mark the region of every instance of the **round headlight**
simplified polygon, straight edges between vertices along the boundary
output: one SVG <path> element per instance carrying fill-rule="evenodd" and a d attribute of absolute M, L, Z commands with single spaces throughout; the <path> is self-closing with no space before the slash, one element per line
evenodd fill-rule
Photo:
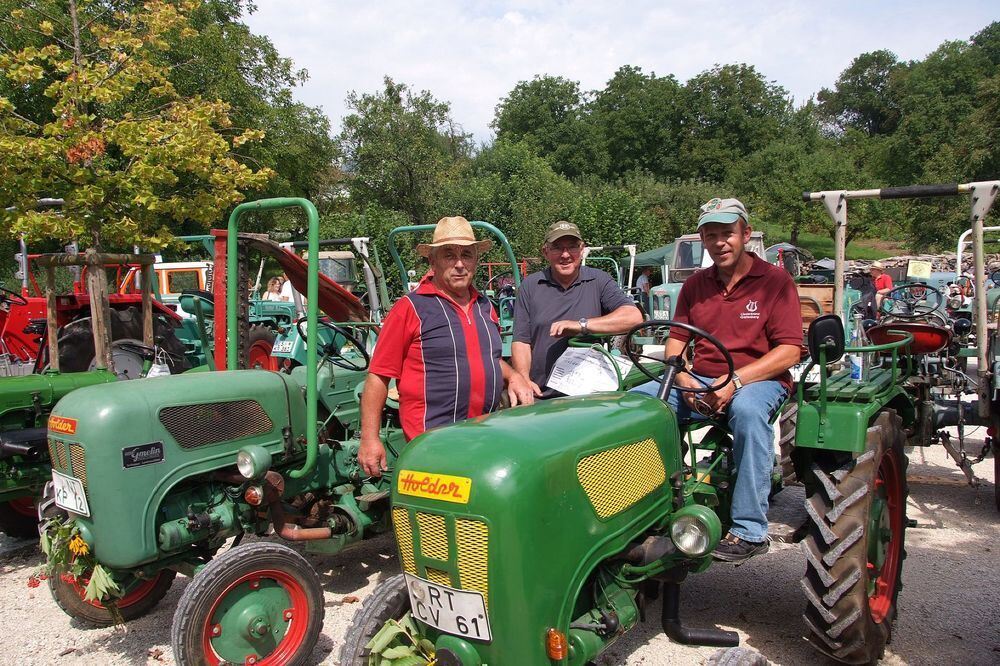
<path fill-rule="evenodd" d="M 671 540 L 680 552 L 689 557 L 701 557 L 707 554 L 716 547 L 721 537 L 721 524 L 716 514 L 710 508 L 700 505 L 691 505 L 681 509 L 675 514 L 670 527 Z"/>
<path fill-rule="evenodd" d="M 262 447 L 255 445 L 250 445 L 239 450 L 236 459 L 236 463 L 239 473 L 247 479 L 259 479 L 269 470 L 271 462 L 271 456 L 269 452 Z"/>
<path fill-rule="evenodd" d="M 696 517 L 688 515 L 680 517 L 671 524 L 671 538 L 676 546 L 684 555 L 697 557 L 708 553 L 710 540 L 707 527 Z"/>

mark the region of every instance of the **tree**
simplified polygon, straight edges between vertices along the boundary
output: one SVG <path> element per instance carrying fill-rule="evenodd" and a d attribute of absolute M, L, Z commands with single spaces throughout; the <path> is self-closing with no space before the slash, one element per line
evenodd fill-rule
<path fill-rule="evenodd" d="M 121 11 L 116 4 L 85 0 L 69 0 L 67 13 L 53 13 L 48 2 L 5 2 L 1 10 L 6 29 L 30 34 L 35 44 L 5 51 L 0 56 L 0 78 L 4 79 L 3 91 L 44 91 L 45 102 L 29 95 L 0 95 L 0 196 L 16 208 L 4 214 L 10 232 L 32 239 L 88 237 L 98 250 L 108 237 L 120 247 L 138 243 L 153 250 L 170 241 L 169 225 L 191 221 L 204 227 L 219 219 L 220 211 L 243 199 L 242 190 L 260 188 L 273 173 L 267 169 L 252 170 L 232 150 L 262 136 L 259 131 L 233 128 L 225 102 L 182 96 L 168 78 L 171 69 L 162 62 L 171 44 L 195 36 L 189 18 L 197 2 L 148 0 L 140 12 Z M 60 212 L 35 212 L 34 201 L 41 197 L 61 197 L 67 202 Z"/>
<path fill-rule="evenodd" d="M 617 177 L 634 170 L 642 170 L 659 177 L 672 178 L 680 175 L 677 163 L 677 155 L 680 138 L 680 104 L 681 86 L 673 76 L 657 77 L 654 72 L 646 76 L 639 67 L 622 66 L 602 91 L 597 92 L 590 107 L 593 124 L 598 127 L 604 140 L 609 162 L 609 176 Z"/>
<path fill-rule="evenodd" d="M 537 76 L 531 81 L 521 81 L 497 106 L 492 127 L 497 131 L 497 140 L 513 143 L 522 142 L 532 147 L 538 155 L 547 158 L 558 173 L 570 178 L 585 174 L 606 175 L 608 158 L 599 129 L 588 119 L 586 100 L 577 83 L 561 77 Z"/>
<path fill-rule="evenodd" d="M 352 200 L 359 209 L 374 203 L 386 209 L 402 211 L 414 225 L 430 222 L 430 211 L 441 188 L 471 152 L 470 139 L 451 118 L 449 103 L 436 101 L 427 90 L 416 94 L 404 84 L 398 84 L 385 76 L 383 89 L 380 93 L 360 95 L 352 91 L 347 98 L 347 105 L 353 111 L 344 120 L 339 142 L 349 177 L 348 186 Z"/>
<path fill-rule="evenodd" d="M 787 93 L 781 86 L 765 80 L 752 65 L 733 64 L 716 67 L 698 75 L 684 85 L 682 120 L 683 126 L 680 150 L 680 169 L 683 174 L 719 181 L 724 180 L 728 165 L 758 150 L 777 137 L 791 109 Z"/>
<path fill-rule="evenodd" d="M 833 90 L 822 88 L 817 95 L 819 113 L 839 131 L 854 128 L 873 136 L 889 134 L 893 132 L 899 120 L 900 112 L 898 96 L 899 92 L 894 84 L 894 76 L 905 67 L 890 50 L 879 50 L 862 54 L 854 59 L 849 67 L 840 74 Z"/>

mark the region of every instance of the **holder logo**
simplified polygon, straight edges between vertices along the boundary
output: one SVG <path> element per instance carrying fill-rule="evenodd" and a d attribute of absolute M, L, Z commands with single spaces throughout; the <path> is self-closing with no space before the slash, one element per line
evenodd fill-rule
<path fill-rule="evenodd" d="M 52 415 L 48 418 L 48 429 L 55 433 L 68 435 L 72 435 L 76 433 L 78 423 L 76 419 Z"/>
<path fill-rule="evenodd" d="M 401 494 L 463 504 L 468 504 L 471 486 L 471 479 L 462 477 L 413 471 L 409 470 L 402 470 L 398 477 L 397 486 L 397 491 Z"/>

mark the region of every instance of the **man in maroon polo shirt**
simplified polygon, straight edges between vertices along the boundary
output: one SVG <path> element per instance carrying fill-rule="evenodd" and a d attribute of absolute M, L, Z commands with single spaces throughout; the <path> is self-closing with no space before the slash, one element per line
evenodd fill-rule
<path fill-rule="evenodd" d="M 490 240 L 477 241 L 470 223 L 461 216 L 442 218 L 436 225 L 431 243 L 417 245 L 417 252 L 429 259 L 431 270 L 412 291 L 397 301 L 388 314 L 380 331 L 361 399 L 361 439 L 357 461 L 369 476 L 379 476 L 386 467 L 386 454 L 379 433 L 390 381 L 396 378 L 403 431 L 408 442 L 428 428 L 452 423 L 493 411 L 499 406 L 501 392 L 506 383 L 512 406 L 533 403 L 532 390 L 526 379 L 501 360 L 502 347 L 497 315 L 489 300 L 471 285 L 478 259 L 492 244 Z"/>
<path fill-rule="evenodd" d="M 674 319 L 702 329 L 715 337 L 731 353 L 735 368 L 734 380 L 714 392 L 697 394 L 672 391 L 667 400 L 682 421 L 704 418 L 698 409 L 726 415 L 734 441 L 734 460 L 737 471 L 731 510 L 732 526 L 713 554 L 716 559 L 737 562 L 765 552 L 769 549 L 767 511 L 774 452 L 771 418 L 787 397 L 792 385 L 789 368 L 799 361 L 802 336 L 802 323 L 798 295 L 790 275 L 744 249 L 751 233 L 748 214 L 740 200 L 715 198 L 703 206 L 697 229 L 703 245 L 713 261 L 713 266 L 699 271 L 686 280 L 680 292 Z M 701 388 L 720 383 L 728 373 L 726 362 L 715 346 L 703 338 L 695 342 L 693 374 L 679 373 L 675 382 L 684 387 Z M 671 331 L 665 350 L 666 356 L 681 355 L 691 335 L 678 328 Z M 650 382 L 637 390 L 655 395 L 659 384 Z"/>

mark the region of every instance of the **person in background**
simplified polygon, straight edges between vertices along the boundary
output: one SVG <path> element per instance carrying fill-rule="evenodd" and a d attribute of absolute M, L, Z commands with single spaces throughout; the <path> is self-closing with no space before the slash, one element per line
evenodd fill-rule
<path fill-rule="evenodd" d="M 532 391 L 526 379 L 501 359 L 502 345 L 497 314 L 488 298 L 472 285 L 479 257 L 491 247 L 493 241 L 476 239 L 471 225 L 463 216 L 442 218 L 435 227 L 431 244 L 419 244 L 416 251 L 429 260 L 431 269 L 420 281 L 417 287 L 398 300 L 384 320 L 370 365 L 361 400 L 361 441 L 357 456 L 359 464 L 367 475 L 379 477 L 386 468 L 387 458 L 380 436 L 380 427 L 391 379 L 397 380 L 400 415 L 407 442 L 430 428 L 453 423 L 494 411 L 500 406 L 502 388 L 507 388 L 511 406 L 533 403 Z"/>
<path fill-rule="evenodd" d="M 873 280 L 876 293 L 876 308 L 877 312 L 881 313 L 881 307 L 884 296 L 893 290 L 893 282 L 890 276 L 885 272 L 885 268 L 883 263 L 879 261 L 874 261 L 869 268 L 869 273 Z"/>
<path fill-rule="evenodd" d="M 292 302 L 293 300 L 292 285 L 286 274 L 283 273 L 280 277 L 281 283 L 279 294 L 280 298 L 276 300 L 287 302 Z"/>
<path fill-rule="evenodd" d="M 522 283 L 515 305 L 512 359 L 514 370 L 529 377 L 535 395 L 542 396 L 542 390 L 556 361 L 567 348 L 570 337 L 589 333 L 614 335 L 623 333 L 642 321 L 642 313 L 608 273 L 582 264 L 583 240 L 577 225 L 566 221 L 557 221 L 545 233 L 542 251 L 549 264 L 547 268 L 528 276 Z"/>
<path fill-rule="evenodd" d="M 641 268 L 639 276 L 636 281 L 636 286 L 639 291 L 640 302 L 647 315 L 650 311 L 650 300 L 651 278 L 652 268 L 647 266 Z"/>
<path fill-rule="evenodd" d="M 280 293 L 282 284 L 282 279 L 276 276 L 269 279 L 267 283 L 267 288 L 262 300 L 273 301 L 280 301 L 282 298 Z"/>

